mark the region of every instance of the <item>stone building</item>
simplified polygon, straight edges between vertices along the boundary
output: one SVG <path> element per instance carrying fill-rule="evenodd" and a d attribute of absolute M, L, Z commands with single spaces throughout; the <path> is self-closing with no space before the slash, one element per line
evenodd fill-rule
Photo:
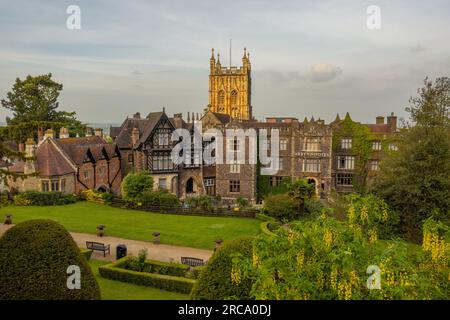
<path fill-rule="evenodd" d="M 348 112 L 344 119 L 340 119 L 339 114 L 336 118 L 330 125 L 333 130 L 335 143 L 333 150 L 333 188 L 339 193 L 348 193 L 355 192 L 356 181 L 366 180 L 366 185 L 370 184 L 371 180 L 376 176 L 380 168 L 380 163 L 384 155 L 388 152 L 396 151 L 397 149 L 395 138 L 398 132 L 397 123 L 397 117 L 392 113 L 387 118 L 386 124 L 384 116 L 377 116 L 375 124 L 362 124 L 367 128 L 369 133 L 367 137 L 371 145 L 371 152 L 368 160 L 365 166 L 358 167 L 358 157 L 355 151 L 355 145 L 357 144 L 356 137 L 350 134 L 343 136 L 337 136 L 337 134 L 343 126 L 351 124 L 360 124 L 352 120 Z"/>
<path fill-rule="evenodd" d="M 117 144 L 122 154 L 122 170 L 125 174 L 132 170 L 148 170 L 155 177 L 155 188 L 164 188 L 177 195 L 180 199 L 202 195 L 220 196 L 224 203 L 233 203 L 240 196 L 254 203 L 261 200 L 260 187 L 266 183 L 268 188 L 277 187 L 284 183 L 300 178 L 306 179 L 315 185 L 317 197 L 327 197 L 334 188 L 339 192 L 353 192 L 354 166 L 352 159 L 351 148 L 346 148 L 352 137 L 344 137 L 337 147 L 333 147 L 333 131 L 344 123 L 338 118 L 328 125 L 321 119 L 313 119 L 301 121 L 294 117 L 270 117 L 258 122 L 252 117 L 251 94 L 251 67 L 249 55 L 244 48 L 241 67 L 222 67 L 219 54 L 215 59 L 213 50 L 210 60 L 209 91 L 209 104 L 206 112 L 201 116 L 188 113 L 187 121 L 183 120 L 180 113 L 169 118 L 164 111 L 151 113 L 144 119 L 137 113 L 131 118 L 127 118 L 121 126 L 111 128 L 111 135 Z M 223 154 L 231 150 L 235 155 L 243 150 L 247 157 L 243 163 L 238 161 L 211 163 L 201 161 L 197 163 L 175 165 L 170 162 L 171 151 L 176 143 L 171 141 L 170 136 L 175 129 L 185 128 L 193 135 L 195 127 L 201 125 L 202 136 L 210 129 L 216 129 L 223 137 Z M 260 132 L 278 130 L 280 139 L 278 164 L 279 170 L 265 179 L 261 176 L 261 164 L 249 162 L 250 139 L 246 138 L 242 141 L 234 139 L 230 141 L 224 136 L 228 129 Z M 396 117 L 392 114 L 385 125 L 383 117 L 378 117 L 376 123 L 366 125 L 373 134 L 374 151 L 370 163 L 370 177 L 375 175 L 384 152 L 378 149 L 381 141 L 386 142 L 388 137 L 396 132 Z M 200 149 L 202 153 L 213 140 L 203 139 Z M 271 145 L 267 143 L 268 154 L 271 154 Z M 195 144 L 191 140 L 194 155 Z"/>
<path fill-rule="evenodd" d="M 242 59 L 242 66 L 238 68 L 233 66 L 227 67 L 222 67 L 219 53 L 216 60 L 214 56 L 214 49 L 212 49 L 212 54 L 210 60 L 209 91 L 209 100 L 208 109 L 213 112 L 225 114 L 237 119 L 244 120 L 248 120 L 252 119 L 251 93 L 251 67 L 249 54 L 244 48 L 244 53 Z"/>
<path fill-rule="evenodd" d="M 59 191 L 77 194 L 84 190 L 89 189 L 119 193 L 122 175 L 121 170 L 121 154 L 116 144 L 108 144 L 100 135 L 80 138 L 69 138 L 65 128 L 61 128 L 60 138 L 56 139 L 52 129 L 47 130 L 43 138 L 37 145 L 32 139 L 28 139 L 25 145 L 25 153 L 28 160 L 16 162 L 8 169 L 14 172 L 28 174 L 35 174 L 24 179 L 10 180 L 8 184 L 11 190 L 15 189 L 20 192 L 27 191 Z"/>

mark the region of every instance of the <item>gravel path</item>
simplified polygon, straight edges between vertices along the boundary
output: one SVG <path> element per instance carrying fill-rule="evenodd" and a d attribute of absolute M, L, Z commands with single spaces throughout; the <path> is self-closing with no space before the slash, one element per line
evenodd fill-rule
<path fill-rule="evenodd" d="M 148 258 L 151 259 L 169 262 L 180 262 L 182 256 L 193 257 L 202 259 L 206 261 L 211 257 L 213 251 L 188 247 L 184 247 L 161 244 L 157 245 L 149 242 L 132 240 L 108 236 L 100 237 L 90 234 L 70 232 L 71 235 L 80 248 L 86 248 L 86 241 L 93 241 L 111 245 L 111 254 L 104 257 L 102 252 L 94 252 L 91 258 L 102 260 L 110 260 L 112 261 L 116 259 L 116 246 L 119 244 L 125 244 L 127 247 L 128 255 L 132 255 L 137 256 L 139 251 L 142 249 L 148 249 Z M 0 235 L 14 225 L 8 225 L 0 224 Z"/>

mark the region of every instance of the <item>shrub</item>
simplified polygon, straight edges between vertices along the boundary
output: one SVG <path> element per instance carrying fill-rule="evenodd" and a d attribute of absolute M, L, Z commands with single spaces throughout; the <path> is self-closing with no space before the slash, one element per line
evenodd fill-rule
<path fill-rule="evenodd" d="M 101 204 L 105 204 L 111 202 L 114 196 L 110 193 L 98 191 L 93 189 L 86 189 L 88 190 L 83 190 L 81 193 L 82 198 L 86 200 L 87 201 Z"/>
<path fill-rule="evenodd" d="M 195 280 L 182 277 L 158 274 L 154 273 L 142 272 L 124 269 L 123 267 L 127 257 L 126 257 L 114 263 L 99 267 L 100 275 L 105 278 L 134 284 L 154 287 L 165 290 L 183 293 L 190 293 L 195 282 Z"/>
<path fill-rule="evenodd" d="M 18 224 L 7 231 L 0 239 L 0 298 L 5 299 L 29 300 L 40 299 L 45 300 L 68 299 L 100 299 L 100 289 L 86 260 L 82 256 L 79 249 L 70 235 L 61 225 L 51 220 L 29 220 Z M 68 275 L 65 270 L 72 265 L 79 266 L 81 273 L 81 289 L 71 290 L 67 288 Z"/>
<path fill-rule="evenodd" d="M 326 299 L 353 299 L 357 300 L 374 299 L 448 299 L 450 291 L 449 273 L 450 265 L 450 243 L 445 242 L 445 226 L 429 220 L 424 227 L 423 251 L 402 241 L 379 241 L 371 232 L 360 228 L 349 221 L 341 222 L 323 215 L 318 220 L 302 220 L 291 223 L 289 231 L 281 227 L 277 232 L 277 237 L 258 236 L 253 243 L 253 255 L 241 256 L 233 260 L 233 274 L 241 274 L 254 280 L 250 297 L 256 299 L 278 299 L 282 300 L 305 299 L 309 300 Z M 378 266 L 380 271 L 380 290 L 367 289 L 368 269 L 372 265 Z"/>
<path fill-rule="evenodd" d="M 287 194 L 278 194 L 274 195 L 270 195 L 265 198 L 264 205 L 264 212 L 268 215 L 278 220 L 285 222 L 290 221 L 296 219 L 299 215 L 298 203 L 294 200 Z"/>
<path fill-rule="evenodd" d="M 171 193 L 166 190 L 160 190 L 154 191 L 148 191 L 144 192 L 140 200 L 143 206 L 156 207 L 175 207 L 179 206 L 179 202 L 177 196 Z"/>
<path fill-rule="evenodd" d="M 252 237 L 240 237 L 232 240 L 223 244 L 221 248 L 215 252 L 200 274 L 196 284 L 195 284 L 191 294 L 191 298 L 197 300 L 214 300 L 237 299 L 249 299 L 252 285 L 251 279 L 245 278 L 243 275 L 241 281 L 237 284 L 232 283 L 232 260 L 237 257 L 252 256 Z"/>
<path fill-rule="evenodd" d="M 239 208 L 246 208 L 250 206 L 250 203 L 248 199 L 242 197 L 238 197 L 236 200 L 236 204 L 237 204 Z"/>
<path fill-rule="evenodd" d="M 145 260 L 141 267 L 136 265 L 131 257 L 122 265 L 119 265 L 119 267 L 122 267 L 128 270 L 145 272 L 150 273 L 154 273 L 163 275 L 167 275 L 181 277 L 186 277 L 189 272 L 189 266 L 181 264 L 165 262 L 153 260 Z"/>
<path fill-rule="evenodd" d="M 26 192 L 15 195 L 13 199 L 15 205 L 23 206 L 34 205 L 42 206 L 59 205 L 64 205 L 68 204 L 75 203 L 77 200 L 76 196 L 72 194 L 67 194 L 60 192 L 46 192 L 26 191 Z"/>
<path fill-rule="evenodd" d="M 127 201 L 133 202 L 135 203 L 140 201 L 144 192 L 148 191 L 152 191 L 153 187 L 153 179 L 149 172 L 145 171 L 140 171 L 138 172 L 134 172 L 130 173 L 126 176 L 122 182 L 121 187 L 122 194 L 123 198 Z"/>

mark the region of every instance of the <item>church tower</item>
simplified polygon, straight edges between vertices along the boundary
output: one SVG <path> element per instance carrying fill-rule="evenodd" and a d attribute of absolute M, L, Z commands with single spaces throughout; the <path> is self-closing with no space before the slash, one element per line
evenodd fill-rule
<path fill-rule="evenodd" d="M 244 53 L 242 59 L 242 66 L 238 68 L 234 66 L 226 67 L 221 67 L 220 56 L 218 53 L 216 61 L 214 54 L 214 49 L 212 49 L 212 54 L 210 60 L 209 91 L 209 103 L 208 107 L 210 111 L 229 115 L 233 118 L 244 120 L 252 120 L 251 91 L 251 66 L 249 58 L 249 54 L 244 47 Z"/>

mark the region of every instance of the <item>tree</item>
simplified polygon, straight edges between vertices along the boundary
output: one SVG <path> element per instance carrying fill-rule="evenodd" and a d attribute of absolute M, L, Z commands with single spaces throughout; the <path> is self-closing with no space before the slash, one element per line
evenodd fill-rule
<path fill-rule="evenodd" d="M 304 179 L 299 179 L 288 185 L 288 195 L 297 202 L 298 206 L 298 211 L 300 215 L 304 214 L 305 210 L 305 202 L 312 199 L 315 194 L 315 188 L 314 184 L 310 184 Z"/>
<path fill-rule="evenodd" d="M 426 79 L 424 87 L 418 90 L 418 96 L 410 99 L 410 106 L 406 109 L 410 114 L 411 124 L 401 132 L 398 141 L 398 151 L 389 153 L 381 164 L 380 172 L 374 183 L 373 190 L 380 196 L 393 208 L 399 212 L 402 231 L 409 239 L 418 241 L 420 237 L 420 227 L 423 221 L 433 215 L 438 219 L 448 218 L 450 211 L 450 153 L 450 123 L 449 118 L 450 98 L 450 78 L 438 78 L 434 84 Z"/>
<path fill-rule="evenodd" d="M 87 261 L 70 235 L 60 224 L 51 220 L 29 220 L 18 224 L 7 231 L 0 239 L 0 295 L 1 299 L 26 300 L 63 300 L 100 299 L 100 289 Z M 68 284 L 73 284 L 69 277 L 75 273 L 71 269 L 79 271 L 80 289 L 69 289 Z"/>
<path fill-rule="evenodd" d="M 148 191 L 152 191 L 153 187 L 153 179 L 149 172 L 145 171 L 140 171 L 138 172 L 133 172 L 128 174 L 123 181 L 121 187 L 122 191 L 122 195 L 125 200 L 133 202 L 138 202 L 142 201 L 142 197 L 144 193 Z"/>
<path fill-rule="evenodd" d="M 7 98 L 0 101 L 3 107 L 13 112 L 13 118 L 6 118 L 7 124 L 16 126 L 16 130 L 21 132 L 19 141 L 24 141 L 27 137 L 32 137 L 36 138 L 37 130 L 45 131 L 45 129 L 52 128 L 56 130 L 63 126 L 67 127 L 72 134 L 76 133 L 83 134 L 86 126 L 76 119 L 75 112 L 58 111 L 59 104 L 58 100 L 60 93 L 63 89 L 63 85 L 51 80 L 52 74 L 34 76 L 28 75 L 25 80 L 17 79 L 13 86 L 11 91 L 7 93 Z"/>

